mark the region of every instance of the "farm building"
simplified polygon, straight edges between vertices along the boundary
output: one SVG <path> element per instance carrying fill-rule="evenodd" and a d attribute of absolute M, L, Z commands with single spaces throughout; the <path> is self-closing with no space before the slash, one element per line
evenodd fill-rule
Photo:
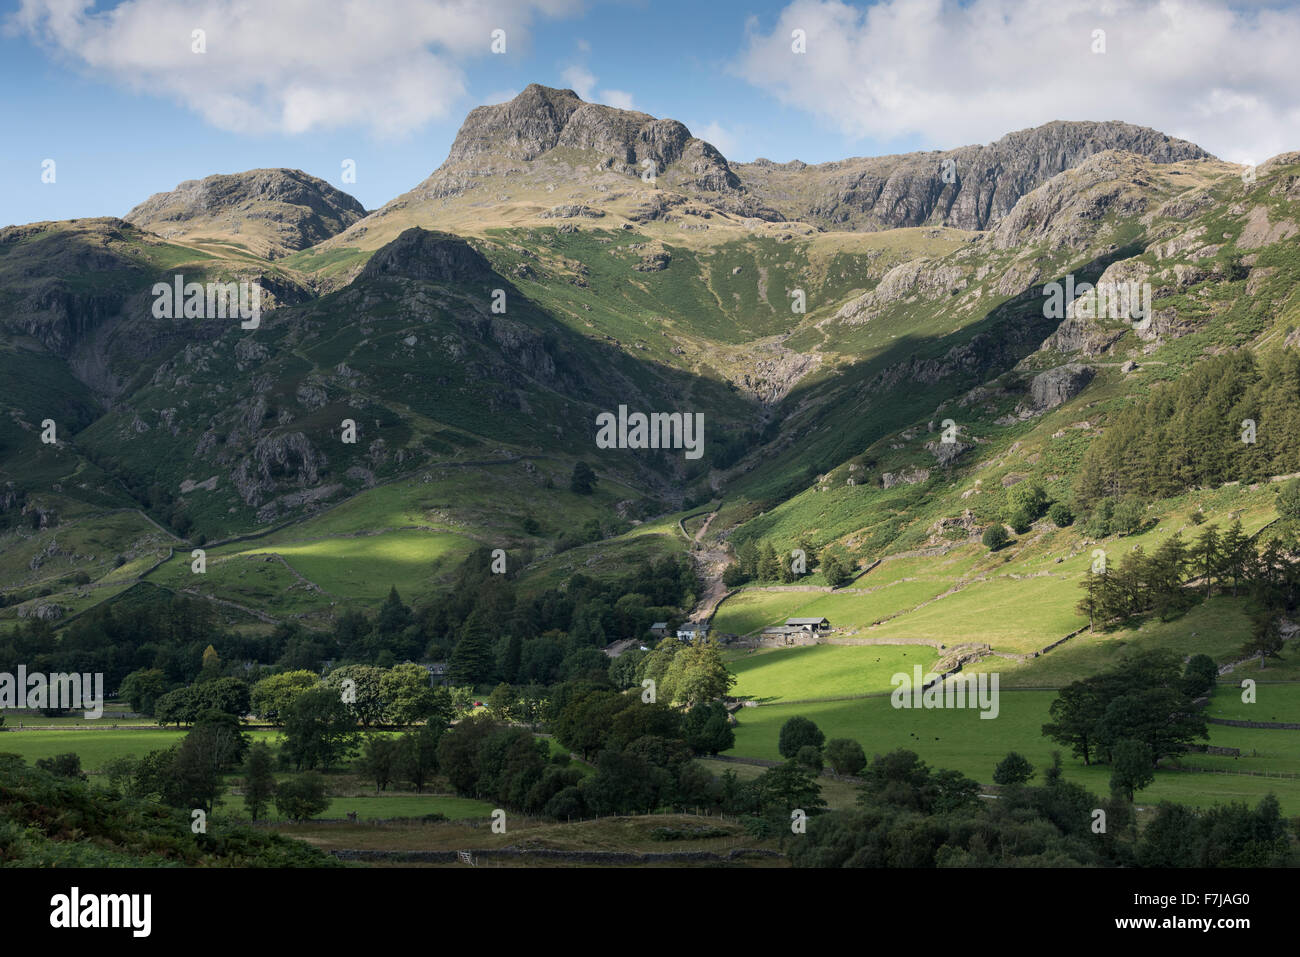
<path fill-rule="evenodd" d="M 811 631 L 799 629 L 793 629 L 783 625 L 768 627 L 762 631 L 761 637 L 765 646 L 800 646 L 817 644 L 817 639 Z"/>
<path fill-rule="evenodd" d="M 810 631 L 815 634 L 823 634 L 832 630 L 830 620 L 823 618 L 788 618 L 785 623 L 785 627 L 789 629 Z"/>
<path fill-rule="evenodd" d="M 684 624 L 677 630 L 676 635 L 677 639 L 690 641 L 707 637 L 709 629 L 707 623 L 697 622 L 689 622 Z"/>
<path fill-rule="evenodd" d="M 650 631 L 655 637 L 662 638 L 667 636 L 669 632 L 669 627 L 667 621 L 662 621 L 651 624 Z"/>
<path fill-rule="evenodd" d="M 762 638 L 770 642 L 786 645 L 797 645 L 814 644 L 817 637 L 833 630 L 827 618 L 788 618 L 784 624 L 765 628 L 762 633 Z"/>

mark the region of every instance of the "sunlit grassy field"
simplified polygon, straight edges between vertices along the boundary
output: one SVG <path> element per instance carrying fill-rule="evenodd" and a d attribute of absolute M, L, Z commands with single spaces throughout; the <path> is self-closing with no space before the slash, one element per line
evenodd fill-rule
<path fill-rule="evenodd" d="M 1285 684 L 1257 683 L 1254 689 L 1254 702 L 1248 703 L 1242 700 L 1245 693 L 1240 681 L 1249 678 L 1261 683 L 1271 680 L 1253 669 L 1239 670 L 1223 679 L 1214 694 L 1211 707 L 1213 715 L 1225 719 L 1264 722 L 1300 724 L 1300 683 L 1290 682 Z M 1300 731 L 1296 731 L 1295 743 L 1300 748 Z"/>
<path fill-rule="evenodd" d="M 438 570 L 449 570 L 478 545 L 473 540 L 459 535 L 419 530 L 402 530 L 373 535 L 363 535 L 251 548 L 241 554 L 249 557 L 273 553 L 281 556 L 301 575 L 330 594 L 373 601 L 382 599 L 394 585 L 403 594 L 423 593 L 432 587 L 432 579 Z"/>
<path fill-rule="evenodd" d="M 911 676 L 913 667 L 919 663 L 926 670 L 937 661 L 938 653 L 925 645 L 899 646 L 856 646 L 817 645 L 799 648 L 762 650 L 740 654 L 730 660 L 729 667 L 740 679 L 731 694 L 740 698 L 778 702 L 784 699 L 807 699 L 872 693 L 892 690 L 890 679 L 900 671 Z M 745 715 L 754 713 L 746 708 Z"/>
<path fill-rule="evenodd" d="M 887 622 L 867 632 L 872 637 L 904 637 L 938 639 L 950 644 L 969 642 L 987 643 L 996 650 L 1023 653 L 1037 650 L 1087 623 L 1073 607 L 1077 597 L 1070 592 L 1072 582 L 1054 578 L 1013 579 L 1007 578 L 975 583 L 913 612 Z"/>
<path fill-rule="evenodd" d="M 1131 627 L 1082 633 L 1068 642 L 1037 658 L 1023 662 L 991 657 L 965 667 L 967 671 L 997 671 L 1007 687 L 1059 687 L 1119 663 L 1127 655 L 1136 651 L 1165 649 L 1185 657 L 1195 654 L 1206 654 L 1218 662 L 1232 661 L 1238 656 L 1243 636 L 1249 630 L 1249 620 L 1245 600 L 1216 597 L 1167 622 L 1149 620 Z M 1255 676 L 1254 665 L 1238 667 L 1235 674 Z"/>
<path fill-rule="evenodd" d="M 139 758 L 151 751 L 166 749 L 182 740 L 188 731 L 156 728 L 151 730 L 113 729 L 107 727 L 93 730 L 10 730 L 8 722 L 0 733 L 0 752 L 20 754 L 28 763 L 72 751 L 80 756 L 83 771 L 96 772 L 110 760 L 129 755 Z M 274 743 L 277 732 L 266 730 L 247 731 L 250 740 Z"/>

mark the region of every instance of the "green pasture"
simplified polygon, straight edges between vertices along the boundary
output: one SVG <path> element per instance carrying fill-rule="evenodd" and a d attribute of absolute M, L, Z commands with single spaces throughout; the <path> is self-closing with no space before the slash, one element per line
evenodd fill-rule
<path fill-rule="evenodd" d="M 1254 692 L 1254 702 L 1248 704 L 1242 700 L 1245 692 L 1240 685 L 1241 680 L 1248 677 L 1259 682 L 1272 680 L 1251 669 L 1238 671 L 1223 677 L 1212 698 L 1210 707 L 1212 715 L 1225 719 L 1264 722 L 1300 724 L 1300 683 L 1290 682 L 1283 684 L 1257 683 Z M 1295 740 L 1300 746 L 1300 735 Z"/>
<path fill-rule="evenodd" d="M 715 632 L 740 635 L 748 634 L 769 625 L 782 623 L 786 618 L 796 616 L 802 605 L 811 602 L 820 592 L 783 592 L 746 589 L 729 597 L 719 605 L 712 621 L 712 627 Z"/>
<path fill-rule="evenodd" d="M 971 642 L 990 644 L 994 650 L 1022 653 L 1034 651 L 1077 629 L 1087 621 L 1073 608 L 1078 599 L 1076 582 L 1066 577 L 1002 578 L 973 583 L 910 614 L 893 619 L 867 632 L 870 637 L 926 638 L 938 640 L 949 645 Z"/>
<path fill-rule="evenodd" d="M 1083 632 L 1062 645 L 1038 657 L 1023 662 L 990 656 L 965 667 L 966 672 L 999 672 L 1004 687 L 1059 687 L 1115 665 L 1131 653 L 1161 649 L 1172 651 L 1184 657 L 1204 653 L 1220 663 L 1235 659 L 1250 625 L 1245 600 L 1217 596 L 1168 622 L 1151 619 L 1127 628 Z M 1240 674 L 1255 676 L 1254 666 L 1248 664 Z"/>
<path fill-rule="evenodd" d="M 885 584 L 874 585 L 869 575 L 859 581 L 859 590 L 846 590 L 818 596 L 798 610 L 797 617 L 827 617 L 837 629 L 862 630 L 890 616 L 906 615 L 923 603 L 933 600 L 953 586 L 953 580 L 938 578 L 901 579 Z"/>
<path fill-rule="evenodd" d="M 129 755 L 139 758 L 151 751 L 166 749 L 180 742 L 189 731 L 157 728 L 148 730 L 118 729 L 106 728 L 90 730 L 11 730 L 8 721 L 0 733 L 0 753 L 17 753 L 30 764 L 40 759 L 70 752 L 80 755 L 82 770 L 89 772 L 99 771 L 108 761 Z M 246 732 L 252 742 L 265 741 L 273 745 L 279 733 L 269 730 L 253 730 Z"/>
<path fill-rule="evenodd" d="M 898 646 L 874 645 L 869 646 L 816 645 L 789 649 L 766 649 L 740 653 L 729 661 L 729 669 L 738 676 L 738 682 L 732 692 L 735 697 L 766 702 L 787 699 L 799 700 L 872 693 L 892 690 L 891 677 L 900 672 L 911 675 L 913 666 L 919 664 L 928 671 L 937 660 L 939 652 L 924 645 Z M 745 709 L 741 715 L 753 715 L 753 709 Z"/>
<path fill-rule="evenodd" d="M 682 555 L 684 542 L 675 520 L 656 519 L 617 536 L 572 548 L 537 560 L 525 568 L 520 577 L 519 590 L 529 593 L 562 587 L 574 574 L 579 573 L 595 578 L 607 578 L 625 575 L 642 563 L 659 561 L 664 558 Z"/>
<path fill-rule="evenodd" d="M 1087 766 L 1041 734 L 1054 692 L 1014 691 L 1000 694 L 998 718 L 984 720 L 975 709 L 894 709 L 888 697 L 743 709 L 738 715 L 735 746 L 729 754 L 780 760 L 777 746 L 781 724 L 797 714 L 813 720 L 828 738 L 845 737 L 859 741 L 869 756 L 903 748 L 914 750 L 932 767 L 957 770 L 983 783 L 990 784 L 995 765 L 1011 750 L 1021 753 L 1039 770 L 1050 764 L 1052 751 L 1061 749 L 1066 776 L 1099 795 L 1109 793 L 1109 767 Z M 1197 773 L 1162 769 L 1151 786 L 1139 793 L 1137 804 L 1146 805 L 1165 798 L 1203 807 L 1232 800 L 1256 801 L 1268 792 L 1276 793 L 1285 814 L 1300 814 L 1300 779 L 1228 774 Z M 1237 759 L 1200 755 L 1185 757 L 1184 765 L 1259 772 L 1300 771 L 1300 737 L 1258 737 L 1298 734 L 1280 731 L 1252 731 L 1212 726 L 1210 744 L 1243 748 L 1244 756 Z"/>
<path fill-rule="evenodd" d="M 193 572 L 189 552 L 179 553 L 148 578 L 148 582 L 178 591 L 196 591 L 201 594 L 261 610 L 275 616 L 312 613 L 321 611 L 322 596 L 301 580 L 284 563 L 270 555 L 253 556 L 236 554 L 224 555 L 216 549 L 207 552 L 206 571 L 201 574 Z"/>

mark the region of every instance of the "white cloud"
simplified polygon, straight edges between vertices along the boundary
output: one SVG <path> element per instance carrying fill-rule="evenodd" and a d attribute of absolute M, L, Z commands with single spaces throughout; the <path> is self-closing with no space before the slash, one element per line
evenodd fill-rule
<path fill-rule="evenodd" d="M 1260 4 L 1235 10 L 1215 0 L 1112 0 L 1100 6 L 1091 0 L 968 0 L 884 0 L 863 10 L 835 0 L 796 0 L 782 10 L 775 28 L 765 33 L 750 21 L 746 48 L 733 68 L 743 77 L 785 103 L 813 114 L 849 137 L 883 139 L 917 136 L 933 148 L 988 142 L 1005 133 L 1056 119 L 1126 120 L 1193 141 L 1227 160 L 1258 160 L 1300 146 L 1300 110 L 1295 93 L 1296 51 L 1300 46 L 1300 8 Z M 796 28 L 806 31 L 807 53 L 793 54 L 791 35 Z M 1105 30 L 1106 53 L 1093 53 L 1093 30 Z"/>
<path fill-rule="evenodd" d="M 598 78 L 589 69 L 579 64 L 571 64 L 561 71 L 562 82 L 577 93 L 580 98 L 586 102 L 603 104 L 626 110 L 635 110 L 633 93 L 616 89 L 597 89 Z"/>
<path fill-rule="evenodd" d="M 733 131 L 729 131 L 715 120 L 699 128 L 691 127 L 692 135 L 709 143 L 719 150 L 729 160 L 739 159 L 740 141 L 738 137 Z"/>
<path fill-rule="evenodd" d="M 568 67 L 561 72 L 562 81 L 575 91 L 582 100 L 590 102 L 594 102 L 594 92 L 597 79 L 591 72 L 583 67 L 575 65 Z"/>
<path fill-rule="evenodd" d="M 248 3 L 244 0 L 125 0 L 109 10 L 93 10 L 93 0 L 23 0 L 8 22 L 11 29 L 31 35 L 91 73 L 138 91 L 172 97 L 220 129 L 241 132 L 299 132 L 357 124 L 386 136 L 403 134 L 446 114 L 465 91 L 464 61 L 490 55 L 492 30 L 506 30 L 507 52 L 526 43 L 532 22 L 539 16 L 561 16 L 576 9 L 577 0 L 477 0 L 472 5 L 454 0 L 356 0 L 328 6 L 312 0 L 277 0 L 273 3 Z M 206 31 L 206 53 L 192 52 L 192 30 Z"/>
<path fill-rule="evenodd" d="M 602 89 L 599 94 L 599 102 L 624 110 L 635 110 L 633 95 L 629 92 L 613 89 Z"/>

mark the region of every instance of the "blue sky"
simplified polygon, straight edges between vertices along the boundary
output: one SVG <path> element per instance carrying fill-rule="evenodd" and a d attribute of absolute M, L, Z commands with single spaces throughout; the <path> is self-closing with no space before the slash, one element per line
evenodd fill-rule
<path fill-rule="evenodd" d="M 1124 119 L 1194 139 L 1227 160 L 1256 163 L 1283 149 L 1300 149 L 1293 65 L 1300 20 L 1294 3 L 1183 2 L 1175 18 L 1164 5 L 1137 0 L 1020 4 L 1010 0 L 883 0 L 870 4 L 817 0 L 668 0 L 585 3 L 569 0 L 390 0 L 372 8 L 372 0 L 279 1 L 276 12 L 251 21 L 207 23 L 207 55 L 194 57 L 187 30 L 208 11 L 245 7 L 234 0 L 6 0 L 0 7 L 0 83 L 9 94 L 0 99 L 0 224 L 122 214 L 151 194 L 208 174 L 272 166 L 300 168 L 344 188 L 372 209 L 417 184 L 441 163 L 467 110 L 537 83 L 576 88 L 587 98 L 679 119 L 734 159 L 827 161 L 848 156 L 958 146 L 1052 119 Z M 488 51 L 493 22 L 508 29 L 505 56 Z M 796 27 L 807 33 L 808 53 L 794 56 L 790 35 Z M 341 161 L 357 161 L 357 183 L 341 183 Z M 41 183 L 41 162 L 56 161 L 56 182 Z M 1107 49 L 1096 51 L 1096 29 L 1106 32 Z"/>
<path fill-rule="evenodd" d="M 442 163 L 465 114 L 475 106 L 533 82 L 569 88 L 565 73 L 579 67 L 598 78 L 595 89 L 631 92 L 634 107 L 657 116 L 671 116 L 700 131 L 715 122 L 732 134 L 726 145 L 739 150 L 736 158 L 827 160 L 874 149 L 870 143 L 855 144 L 797 108 L 779 104 L 727 70 L 744 40 L 745 16 L 752 11 L 763 19 L 762 7 L 728 8 L 727 4 L 656 0 L 652 3 L 603 4 L 577 16 L 536 21 L 527 48 L 515 50 L 508 34 L 505 56 L 482 56 L 466 62 L 467 92 L 453 100 L 449 113 L 405 134 L 383 135 L 357 126 L 292 134 L 265 132 L 240 135 L 215 128 L 175 98 L 132 91 L 23 36 L 0 36 L 0 85 L 23 94 L 0 99 L 0 125 L 11 145 L 0 154 L 0 225 L 81 216 L 123 215 L 135 204 L 186 179 L 259 167 L 297 167 L 343 188 L 372 210 L 420 182 Z M 45 157 L 57 160 L 55 185 L 40 183 L 40 164 Z M 344 158 L 357 160 L 357 183 L 344 185 L 339 178 Z"/>

